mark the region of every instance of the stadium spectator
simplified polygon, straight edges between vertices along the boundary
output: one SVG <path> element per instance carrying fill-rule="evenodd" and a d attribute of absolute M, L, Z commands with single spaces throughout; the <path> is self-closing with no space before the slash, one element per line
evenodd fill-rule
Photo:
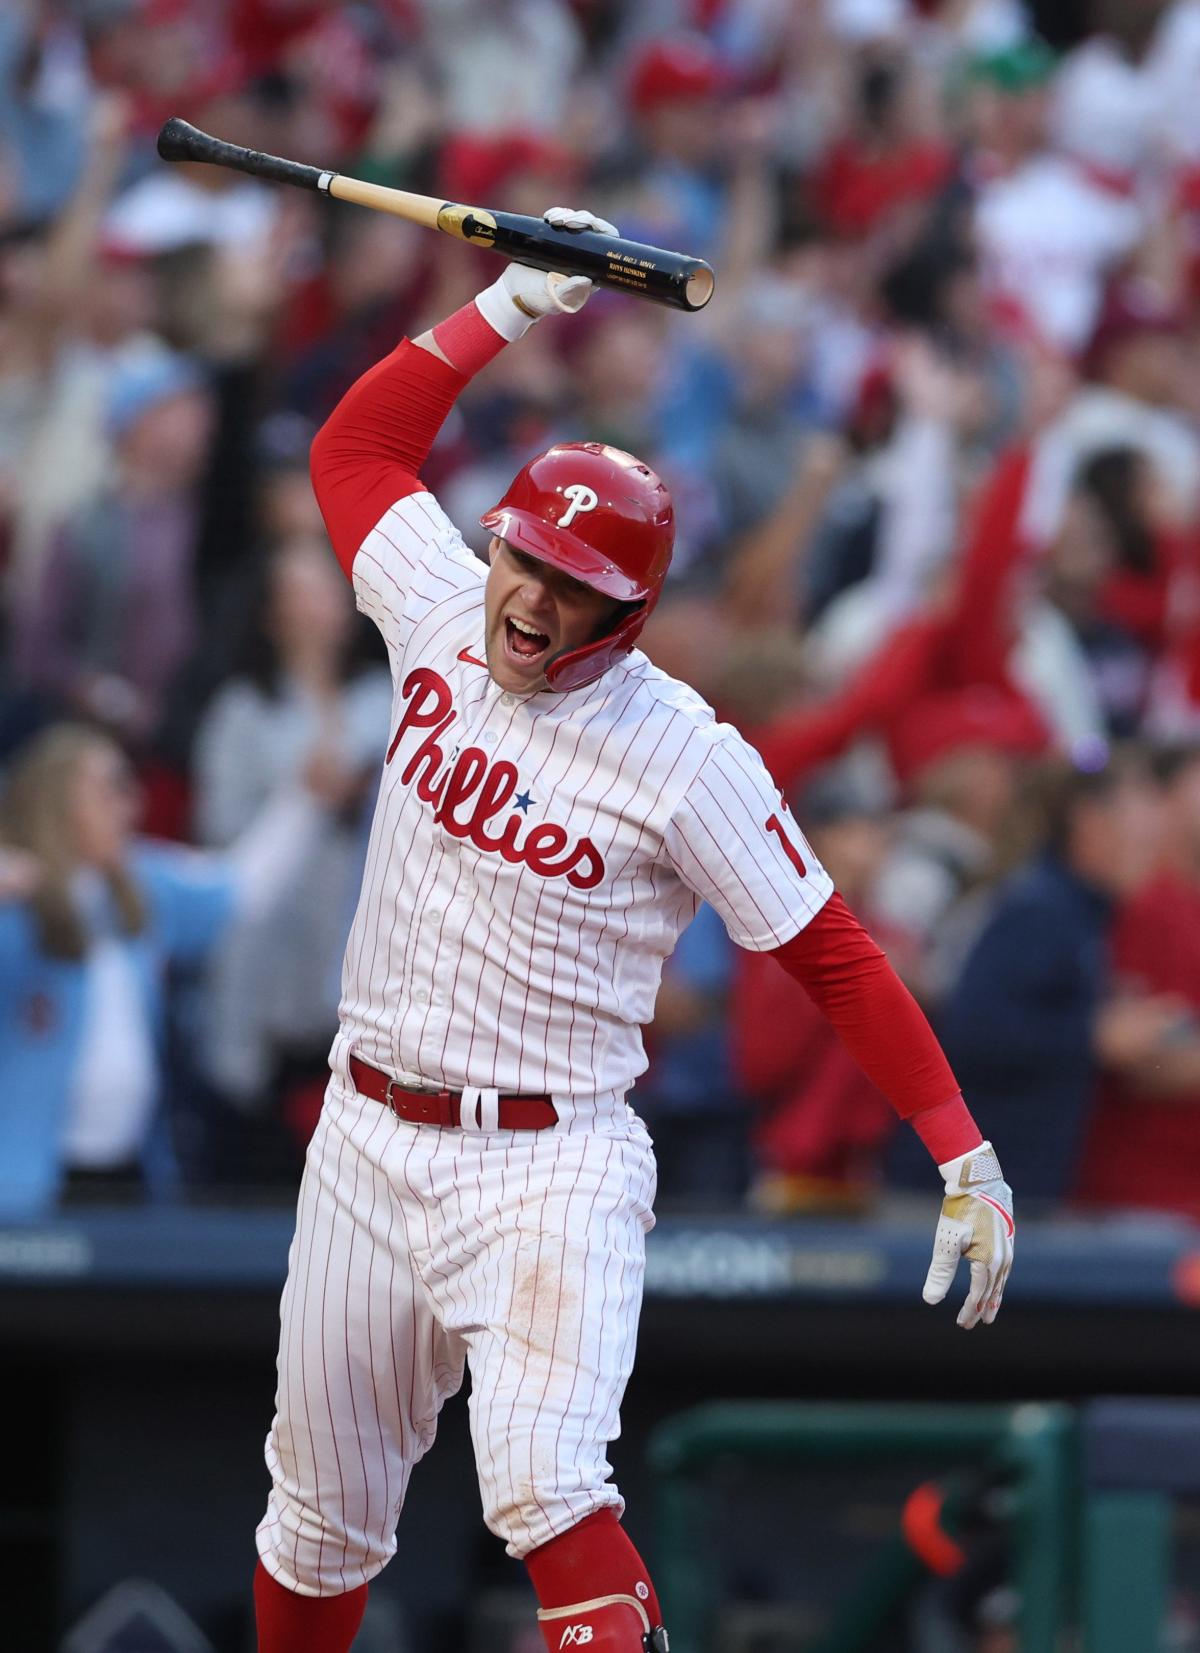
<path fill-rule="evenodd" d="M 919 335 L 911 335 L 880 356 L 862 387 L 855 421 L 865 438 L 857 463 L 830 500 L 828 514 L 812 550 L 808 610 L 815 641 L 828 670 L 842 673 L 927 603 L 943 581 L 957 539 L 957 495 L 961 440 L 976 419 L 983 390 L 973 371 L 958 365 Z"/>
<path fill-rule="evenodd" d="M 446 0 L 445 4 L 422 7 L 425 40 L 444 84 L 447 120 L 455 131 L 494 133 L 525 131 L 552 133 L 561 131 L 568 120 L 570 89 L 581 62 L 582 42 L 574 11 L 551 0 L 503 0 L 499 6 L 488 0 Z"/>
<path fill-rule="evenodd" d="M 907 937 L 914 954 L 907 983 L 928 1008 L 936 1007 L 959 971 L 967 947 L 984 919 L 989 891 L 1000 861 L 1002 835 L 1016 800 L 1022 762 L 1045 749 L 1046 728 L 1027 703 L 984 688 L 915 699 L 893 724 L 889 744 L 891 763 L 908 805 L 896 816 L 890 844 L 869 889 L 873 917 Z"/>
<path fill-rule="evenodd" d="M 1153 466 L 1159 491 L 1156 503 L 1161 519 L 1177 524 L 1193 519 L 1200 494 L 1200 437 L 1196 433 L 1188 368 L 1194 357 L 1187 335 L 1187 313 L 1180 298 L 1150 276 L 1128 276 L 1111 284 L 1084 357 L 1085 378 L 1055 428 L 1054 436 L 1067 462 L 1079 466 L 1102 451 L 1127 446 L 1145 454 Z M 1171 280 L 1175 284 L 1182 278 L 1172 259 Z"/>
<path fill-rule="evenodd" d="M 323 536 L 285 540 L 268 560 L 263 589 L 251 597 L 240 662 L 205 711 L 197 733 L 194 764 L 195 831 L 201 844 L 221 850 L 233 845 L 271 800 L 293 789 L 317 753 L 339 795 L 339 807 L 326 812 L 287 888 L 257 923 L 243 923 L 217 959 L 210 978 L 211 1004 L 205 1048 L 207 1074 L 223 1093 L 243 1107 L 264 1107 L 282 1072 L 306 1078 L 322 1068 L 336 1024 L 340 956 L 359 878 L 364 845 L 358 819 L 363 798 L 372 787 L 387 743 L 391 684 L 386 666 L 367 654 L 349 589 Z"/>
<path fill-rule="evenodd" d="M 721 537 L 735 541 L 729 556 L 737 557 L 739 544 L 777 511 L 803 461 L 805 438 L 820 416 L 808 368 L 811 315 L 806 315 L 802 296 L 783 282 L 760 279 L 749 286 L 742 299 L 738 322 L 739 351 L 729 364 L 733 399 L 724 412 L 712 459 L 719 514 L 717 529 Z M 810 530 L 801 511 L 792 529 L 796 541 L 802 543 Z"/>
<path fill-rule="evenodd" d="M 196 640 L 192 556 L 199 517 L 196 490 L 210 435 L 211 409 L 203 379 L 189 360 L 164 350 L 124 363 L 111 382 L 106 416 L 116 458 L 110 485 L 66 522 L 15 608 L 15 655 L 20 678 L 70 714 L 96 718 L 134 740 L 144 742 L 155 730 L 168 689 Z"/>
<path fill-rule="evenodd" d="M 636 143 L 627 160 L 627 184 L 618 197 L 618 210 L 656 245 L 692 245 L 701 256 L 715 255 L 727 223 L 721 165 L 720 99 L 727 83 L 716 49 L 702 34 L 663 37 L 646 44 L 627 71 L 627 95 Z"/>
<path fill-rule="evenodd" d="M 1116 560 L 1100 594 L 1100 612 L 1107 621 L 1120 626 L 1140 645 L 1149 663 L 1168 641 L 1172 585 L 1191 549 L 1185 538 L 1172 530 L 1160 506 L 1161 493 L 1155 469 L 1144 453 L 1133 447 L 1117 447 L 1099 450 L 1081 467 L 1080 482 L 1091 501 L 1097 506 L 1115 543 Z"/>
<path fill-rule="evenodd" d="M 1098 770 L 1053 766 L 1043 774 L 1036 806 L 1041 853 L 1010 876 L 945 1002 L 939 1024 L 953 1067 L 983 1124 L 1012 1146 L 1029 1200 L 1065 1200 L 1073 1186 L 1100 1068 L 1128 1074 L 1158 1056 L 1174 1034 L 1181 1010 L 1177 996 L 1123 986 L 1111 976 L 1107 956 L 1116 903 L 1140 890 L 1155 866 L 1161 834 L 1161 800 L 1143 752 L 1119 750 Z"/>
<path fill-rule="evenodd" d="M 134 253 L 149 256 L 209 247 L 248 252 L 267 244 L 280 209 L 279 197 L 259 180 L 222 168 L 186 163 L 175 168 L 151 168 L 115 197 L 104 226 L 109 241 Z M 183 107 L 201 125 L 239 143 L 270 150 L 272 133 L 267 111 L 232 56 L 214 66 L 208 79 L 179 88 L 177 108 Z M 159 122 L 172 111 L 164 105 Z"/>
<path fill-rule="evenodd" d="M 65 1187 L 74 1193 L 131 1194 L 171 1187 L 176 1171 L 164 1096 L 165 971 L 206 957 L 238 916 L 252 917 L 270 907 L 311 839 L 318 811 L 310 795 L 298 787 L 275 799 L 220 859 L 134 837 L 138 786 L 129 763 L 111 737 L 80 725 L 58 725 L 36 738 L 15 762 L 4 793 L 2 820 L 9 889 L 0 916 L 0 1208 L 8 1215 L 37 1214 Z"/>
<path fill-rule="evenodd" d="M 1112 967 L 1115 980 L 1126 993 L 1161 995 L 1175 1001 L 1176 1015 L 1148 1056 L 1132 1066 L 1104 1074 L 1080 1172 L 1079 1193 L 1085 1203 L 1112 1208 L 1138 1208 L 1174 1212 L 1200 1220 L 1200 749 L 1188 747 L 1165 750 L 1155 766 L 1165 789 L 1165 831 L 1162 858 L 1154 877 L 1120 907 L 1112 933 Z"/>
<path fill-rule="evenodd" d="M 1051 143 L 1049 108 L 1054 59 L 1040 43 L 1027 43 L 983 59 L 976 69 L 990 102 L 973 168 L 976 193 L 975 226 L 989 290 L 1007 325 L 1070 355 L 1086 347 L 1099 312 L 1106 276 L 1136 248 L 1146 225 L 1143 214 L 1131 191 L 1116 189 L 1096 175 L 1092 127 L 1068 121 Z"/>
<path fill-rule="evenodd" d="M 11 428 L 8 461 L 21 476 L 13 498 L 12 559 L 14 581 L 29 583 L 53 533 L 66 518 L 100 493 L 112 459 L 105 415 L 113 376 L 123 363 L 162 350 L 153 276 L 148 263 L 104 241 L 101 228 L 104 213 L 127 159 L 129 111 L 126 99 L 117 92 L 95 96 L 90 105 L 84 166 L 62 211 L 37 235 L 15 243 L 11 271 L 17 282 L 6 282 L 4 314 L 12 329 L 2 352 L 10 407 L 17 416 Z M 11 390 L 24 379 L 27 395 L 12 400 Z"/>
<path fill-rule="evenodd" d="M 80 57 L 78 27 L 68 16 L 40 7 L 12 6 L 0 16 L 0 170 L 5 175 L 4 202 L 12 218 L 43 222 L 62 207 L 84 165 L 85 125 L 80 116 L 89 95 L 88 75 Z"/>
<path fill-rule="evenodd" d="M 385 215 L 366 215 L 331 227 L 327 257 L 314 263 L 310 274 L 289 293 L 280 326 L 287 353 L 282 363 L 281 400 L 316 428 L 356 377 L 406 327 L 415 300 L 430 281 L 430 268 L 417 229 Z"/>
<path fill-rule="evenodd" d="M 859 237 L 878 227 L 883 220 L 905 214 L 913 203 L 922 203 L 934 197 L 951 172 L 952 154 L 941 132 L 932 120 L 915 60 L 877 46 L 863 54 L 857 72 L 848 130 L 827 148 L 812 183 L 815 207 L 821 218 L 837 236 Z"/>
<path fill-rule="evenodd" d="M 1139 645 L 1122 624 L 1104 615 L 1104 598 L 1119 567 L 1119 548 L 1114 529 L 1086 487 L 1077 485 L 1068 497 L 1058 529 L 1046 547 L 1038 568 L 1040 596 L 1027 606 L 1017 650 L 1025 683 L 1036 689 L 1041 706 L 1057 708 L 1057 721 L 1063 743 L 1069 746 L 1096 737 L 1128 738 L 1137 731 L 1143 714 L 1147 690 L 1147 663 Z"/>

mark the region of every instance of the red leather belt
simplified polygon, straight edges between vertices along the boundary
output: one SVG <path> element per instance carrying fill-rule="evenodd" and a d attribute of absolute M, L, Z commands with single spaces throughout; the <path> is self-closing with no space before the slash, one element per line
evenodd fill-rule
<path fill-rule="evenodd" d="M 368 1098 L 388 1107 L 397 1117 L 413 1123 L 459 1128 L 462 1123 L 462 1093 L 454 1091 L 427 1092 L 410 1090 L 352 1054 L 348 1064 L 350 1076 L 357 1091 Z M 504 1095 L 499 1097 L 496 1129 L 536 1130 L 553 1126 L 559 1117 L 551 1099 L 544 1096 Z"/>

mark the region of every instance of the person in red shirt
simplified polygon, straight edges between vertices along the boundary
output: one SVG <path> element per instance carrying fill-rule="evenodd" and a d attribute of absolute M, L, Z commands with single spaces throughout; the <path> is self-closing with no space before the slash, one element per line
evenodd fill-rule
<path fill-rule="evenodd" d="M 1079 1178 L 1079 1196 L 1086 1204 L 1176 1212 L 1200 1220 L 1200 746 L 1163 752 L 1157 764 L 1166 802 L 1166 845 L 1158 874 L 1126 903 L 1117 917 L 1112 943 L 1113 967 L 1118 984 L 1134 991 L 1176 996 L 1179 1014 L 1152 1054 L 1131 1072 L 1104 1074 Z"/>
<path fill-rule="evenodd" d="M 876 57 L 864 63 L 859 74 L 848 130 L 830 147 L 815 175 L 813 190 L 817 212 L 835 233 L 851 238 L 863 236 L 906 205 L 928 199 L 946 183 L 953 166 L 953 154 L 936 133 L 926 129 L 920 96 L 899 60 Z"/>

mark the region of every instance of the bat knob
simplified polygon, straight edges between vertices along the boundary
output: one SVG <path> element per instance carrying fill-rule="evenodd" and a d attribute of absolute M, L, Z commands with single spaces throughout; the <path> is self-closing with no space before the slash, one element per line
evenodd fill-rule
<path fill-rule="evenodd" d="M 157 138 L 157 152 L 162 159 L 169 161 L 180 161 L 192 158 L 196 152 L 196 140 L 203 137 L 196 127 L 178 117 L 171 117 L 162 125 Z"/>

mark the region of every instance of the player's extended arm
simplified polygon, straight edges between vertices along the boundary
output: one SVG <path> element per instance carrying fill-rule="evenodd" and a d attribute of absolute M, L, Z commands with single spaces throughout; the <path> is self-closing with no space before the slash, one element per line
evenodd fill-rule
<path fill-rule="evenodd" d="M 349 577 L 359 545 L 394 503 L 423 487 L 418 474 L 451 407 L 469 379 L 545 314 L 577 312 L 591 294 L 594 284 L 585 277 L 565 278 L 512 263 L 495 283 L 450 317 L 414 341 L 407 340 L 355 382 L 328 418 L 312 443 L 310 466 L 315 493 L 338 560 Z M 616 235 L 615 227 L 589 213 L 554 207 L 544 215 L 555 227 Z"/>
<path fill-rule="evenodd" d="M 945 1179 L 945 1196 L 923 1296 L 933 1304 L 945 1297 L 962 1256 L 970 1261 L 971 1289 L 957 1320 L 964 1329 L 996 1318 L 1013 1257 L 1012 1196 L 990 1143 L 983 1141 L 938 1041 L 918 1005 L 895 974 L 886 958 L 836 892 L 807 926 L 773 953 L 786 970 L 799 982 L 833 1026 L 862 1069 L 920 1135 Z"/>

